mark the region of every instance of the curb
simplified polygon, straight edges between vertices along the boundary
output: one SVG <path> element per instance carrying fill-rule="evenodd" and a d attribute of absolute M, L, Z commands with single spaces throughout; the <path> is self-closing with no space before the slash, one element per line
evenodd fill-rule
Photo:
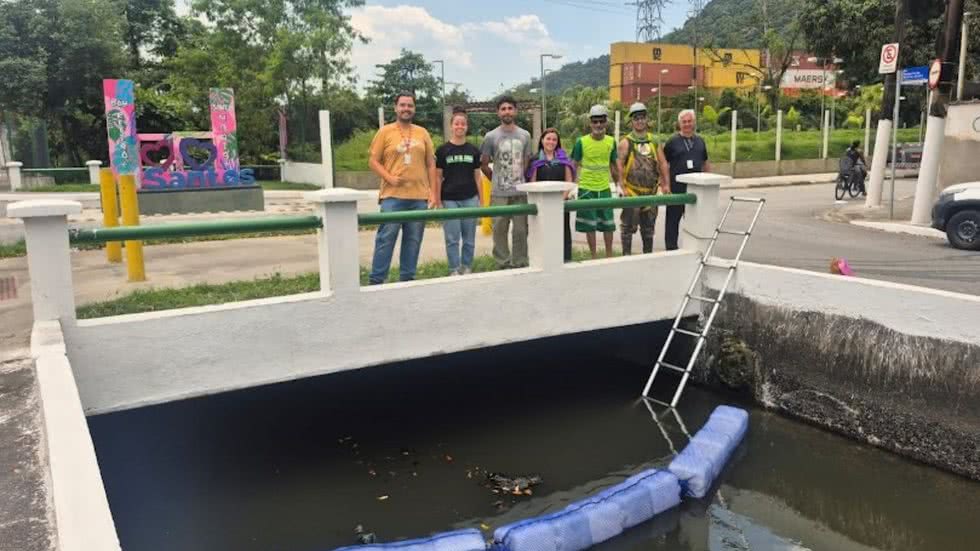
<path fill-rule="evenodd" d="M 945 233 L 930 227 L 922 226 L 917 226 L 910 224 L 894 222 L 884 222 L 857 220 L 852 220 L 848 223 L 858 226 L 889 233 L 895 233 L 943 240 L 947 239 Z"/>

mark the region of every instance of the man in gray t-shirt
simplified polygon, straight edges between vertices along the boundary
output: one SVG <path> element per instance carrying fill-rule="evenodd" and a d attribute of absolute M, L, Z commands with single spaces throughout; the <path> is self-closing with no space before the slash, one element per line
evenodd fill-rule
<path fill-rule="evenodd" d="M 504 96 L 499 99 L 497 105 L 497 113 L 501 123 L 498 127 L 486 134 L 481 149 L 481 170 L 492 183 L 491 205 L 527 204 L 526 194 L 517 190 L 517 185 L 525 182 L 525 172 L 531 159 L 531 138 L 529 133 L 515 125 L 516 111 L 516 102 L 512 97 Z M 527 216 L 506 216 L 493 219 L 493 255 L 499 268 L 523 267 L 528 265 L 527 246 Z M 508 246 L 508 236 L 510 223 L 513 222 L 512 249 Z"/>

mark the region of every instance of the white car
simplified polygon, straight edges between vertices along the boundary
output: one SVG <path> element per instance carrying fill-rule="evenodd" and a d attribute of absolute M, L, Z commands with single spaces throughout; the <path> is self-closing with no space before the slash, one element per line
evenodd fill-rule
<path fill-rule="evenodd" d="M 943 190 L 932 211 L 932 227 L 945 232 L 950 243 L 955 249 L 980 250 L 980 181 L 952 185 Z"/>

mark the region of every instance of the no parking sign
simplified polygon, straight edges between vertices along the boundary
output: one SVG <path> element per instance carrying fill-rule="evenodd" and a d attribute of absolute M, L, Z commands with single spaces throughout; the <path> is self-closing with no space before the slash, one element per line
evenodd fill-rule
<path fill-rule="evenodd" d="M 879 71 L 880 74 L 889 74 L 896 73 L 899 50 L 899 43 L 884 44 L 881 50 L 880 58 Z"/>

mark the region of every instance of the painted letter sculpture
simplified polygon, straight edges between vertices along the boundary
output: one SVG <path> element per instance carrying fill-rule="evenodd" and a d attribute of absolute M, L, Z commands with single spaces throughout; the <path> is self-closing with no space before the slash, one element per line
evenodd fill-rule
<path fill-rule="evenodd" d="M 252 169 L 239 169 L 237 129 L 233 90 L 224 88 L 211 88 L 209 96 L 211 132 L 172 132 L 168 134 L 138 134 L 136 130 L 134 84 L 129 80 L 105 79 L 103 83 L 109 150 L 112 169 L 118 175 L 134 174 L 138 176 L 141 192 L 180 189 L 211 188 L 227 188 L 255 185 L 255 178 Z"/>

